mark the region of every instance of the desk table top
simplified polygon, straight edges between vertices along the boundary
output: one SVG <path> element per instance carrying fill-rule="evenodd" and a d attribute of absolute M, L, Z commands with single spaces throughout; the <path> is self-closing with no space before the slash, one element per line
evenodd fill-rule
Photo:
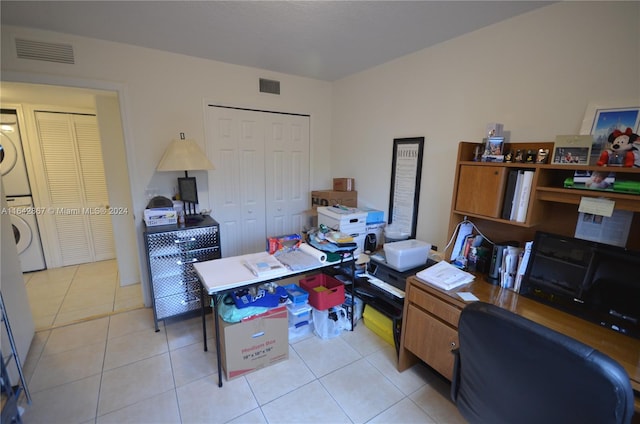
<path fill-rule="evenodd" d="M 234 289 L 249 285 L 276 280 L 305 273 L 312 271 L 319 270 L 326 267 L 340 265 L 341 261 L 319 263 L 318 265 L 302 270 L 293 271 L 285 268 L 281 271 L 270 274 L 266 276 L 257 276 L 245 265 L 245 262 L 254 262 L 268 253 L 266 252 L 255 253 L 218 259 L 197 263 L 193 265 L 207 294 L 212 295 L 225 291 Z"/>
<path fill-rule="evenodd" d="M 457 305 L 462 309 L 467 303 L 457 296 L 457 292 L 471 292 L 481 301 L 492 303 L 582 342 L 608 355 L 621 364 L 627 371 L 634 389 L 640 391 L 640 340 L 617 332 L 529 298 L 520 295 L 511 290 L 491 284 L 478 277 L 473 282 L 449 291 L 443 290 L 423 282 L 414 276 L 410 278 L 411 282 L 437 296 Z"/>

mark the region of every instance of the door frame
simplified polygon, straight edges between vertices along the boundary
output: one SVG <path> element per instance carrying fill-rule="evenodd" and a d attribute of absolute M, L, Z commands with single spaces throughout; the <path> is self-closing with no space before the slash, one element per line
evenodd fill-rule
<path fill-rule="evenodd" d="M 151 301 L 148 288 L 148 280 L 146 276 L 144 243 L 141 235 L 137 228 L 134 213 L 135 204 L 131 193 L 143 191 L 136 190 L 135 181 L 131 179 L 131 175 L 136 175 L 134 166 L 136 159 L 132 145 L 133 138 L 127 112 L 127 92 L 124 84 L 95 80 L 90 80 L 29 73 L 23 72 L 7 71 L 2 74 L 2 82 L 57 86 L 62 89 L 71 88 L 112 92 L 117 93 L 118 117 L 120 121 L 116 123 L 122 128 L 123 156 L 117 160 L 123 160 L 126 165 L 129 177 L 126 186 L 128 192 L 125 196 L 132 208 L 130 215 L 131 219 L 118 226 L 114 226 L 114 237 L 116 241 L 116 256 L 121 278 L 120 285 L 124 286 L 141 282 L 142 295 L 145 306 L 150 307 Z M 100 127 L 114 124 L 111 120 L 102 121 L 100 110 L 95 110 Z M 125 187 L 110 187 L 109 178 L 107 174 L 107 185 L 110 195 L 113 190 L 121 190 Z M 105 166 L 114 165 L 113 159 L 104 157 Z M 121 261 L 123 257 L 127 259 L 126 264 L 127 268 L 123 273 Z M 96 98 L 100 96 L 93 94 Z"/>

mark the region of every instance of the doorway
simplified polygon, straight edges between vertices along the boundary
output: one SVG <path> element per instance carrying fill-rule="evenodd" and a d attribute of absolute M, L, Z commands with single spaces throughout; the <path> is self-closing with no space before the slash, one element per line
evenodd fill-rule
<path fill-rule="evenodd" d="M 36 324 L 38 329 L 60 325 L 124 309 L 143 306 L 143 295 L 140 281 L 137 242 L 133 217 L 130 186 L 122 128 L 118 91 L 86 89 L 38 84 L 31 84 L 2 81 L 1 101 L 3 107 L 15 107 L 22 111 L 22 105 L 55 105 L 61 108 L 91 109 L 97 112 L 100 125 L 100 139 L 109 143 L 109 149 L 103 149 L 105 170 L 110 204 L 128 208 L 130 214 L 117 217 L 112 220 L 117 259 L 110 261 L 98 261 L 87 264 L 53 268 L 37 273 L 24 274 L 32 310 L 37 310 L 39 315 L 45 314 L 49 317 Z M 114 275 L 117 280 L 116 287 L 107 289 L 105 284 L 74 290 L 73 277 L 80 277 L 87 272 L 95 277 L 101 277 L 101 273 Z M 64 297 L 70 306 L 72 298 L 78 305 L 77 314 L 61 321 L 62 316 L 55 317 L 64 311 L 63 303 Z M 106 312 L 106 303 L 99 308 L 91 301 L 101 294 L 111 298 L 112 308 L 110 312 Z M 88 301 L 82 302 L 82 295 Z M 93 278 L 97 281 L 101 278 Z"/>

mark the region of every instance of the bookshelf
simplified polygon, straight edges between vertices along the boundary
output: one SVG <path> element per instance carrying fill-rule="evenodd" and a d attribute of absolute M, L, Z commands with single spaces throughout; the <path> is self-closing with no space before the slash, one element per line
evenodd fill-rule
<path fill-rule="evenodd" d="M 640 181 L 640 168 L 610 167 L 606 168 L 595 166 L 523 163 L 479 162 L 473 161 L 475 147 L 480 143 L 466 142 L 459 143 L 448 233 L 450 237 L 457 225 L 467 216 L 492 242 L 517 241 L 521 244 L 534 238 L 535 232 L 539 230 L 569 236 L 574 236 L 578 215 L 578 206 L 582 197 L 605 198 L 614 200 L 616 209 L 634 211 L 627 248 L 640 251 L 640 195 L 627 193 L 569 188 L 564 187 L 565 178 L 571 178 L 577 170 L 593 171 L 607 169 L 616 173 L 616 180 Z M 503 219 L 501 215 L 508 173 L 513 169 L 534 171 L 526 216 L 523 222 Z M 526 143 L 506 143 L 505 149 L 537 150 L 543 148 L 553 151 L 554 142 L 528 142 Z M 447 257 L 451 254 L 450 249 L 446 253 Z"/>

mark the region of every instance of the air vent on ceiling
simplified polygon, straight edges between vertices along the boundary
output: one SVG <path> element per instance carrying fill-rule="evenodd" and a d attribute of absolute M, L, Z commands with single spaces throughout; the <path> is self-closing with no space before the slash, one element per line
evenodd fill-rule
<path fill-rule="evenodd" d="M 19 58 L 55 62 L 60 63 L 73 64 L 75 63 L 72 45 L 29 40 L 17 38 L 15 39 L 17 56 Z"/>
<path fill-rule="evenodd" d="M 275 94 L 280 94 L 280 81 L 272 80 L 261 78 L 260 77 L 259 84 L 259 91 L 261 92 Z"/>

